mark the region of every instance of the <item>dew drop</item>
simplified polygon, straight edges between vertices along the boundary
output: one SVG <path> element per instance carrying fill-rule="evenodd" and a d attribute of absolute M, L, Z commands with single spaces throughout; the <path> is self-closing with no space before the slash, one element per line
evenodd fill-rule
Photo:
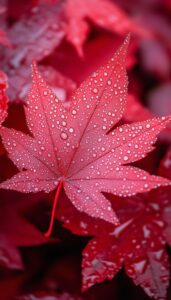
<path fill-rule="evenodd" d="M 74 131 L 73 127 L 72 129 L 71 127 L 69 130 L 70 133 L 73 133 Z"/>
<path fill-rule="evenodd" d="M 77 111 L 76 113 L 76 110 L 72 110 L 72 114 L 75 115 L 76 115 Z"/>
<path fill-rule="evenodd" d="M 93 91 L 96 95 L 98 93 L 98 89 L 96 88 L 94 88 Z"/>
<path fill-rule="evenodd" d="M 68 137 L 67 133 L 63 132 L 62 131 L 61 135 L 60 135 L 63 140 L 66 140 Z"/>
<path fill-rule="evenodd" d="M 126 161 L 128 160 L 128 156 L 124 156 L 123 160 L 124 158 L 124 161 Z"/>

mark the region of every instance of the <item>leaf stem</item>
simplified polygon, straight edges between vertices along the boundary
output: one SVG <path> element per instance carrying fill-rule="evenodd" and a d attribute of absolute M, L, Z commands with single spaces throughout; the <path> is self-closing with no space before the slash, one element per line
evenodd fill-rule
<path fill-rule="evenodd" d="M 48 230 L 44 233 L 44 236 L 47 238 L 49 238 L 52 232 L 53 227 L 54 223 L 54 221 L 56 209 L 57 204 L 59 199 L 59 195 L 63 184 L 63 181 L 61 180 L 58 185 L 57 188 L 53 204 L 51 215 L 51 217 Z"/>

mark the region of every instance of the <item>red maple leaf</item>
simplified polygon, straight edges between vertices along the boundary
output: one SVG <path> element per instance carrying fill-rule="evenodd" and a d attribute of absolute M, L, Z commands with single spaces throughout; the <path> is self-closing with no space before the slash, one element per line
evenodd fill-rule
<path fill-rule="evenodd" d="M 106 65 L 95 72 L 83 82 L 72 97 L 70 109 L 66 109 L 61 102 L 57 99 L 39 73 L 34 63 L 33 66 L 33 83 L 25 110 L 27 122 L 31 135 L 27 135 L 13 129 L 1 128 L 2 139 L 10 157 L 18 168 L 20 172 L 0 185 L 1 188 L 10 189 L 26 193 L 42 191 L 49 192 L 57 187 L 52 213 L 51 221 L 47 236 L 51 233 L 56 206 L 60 191 L 63 186 L 66 193 L 74 205 L 79 211 L 83 211 L 92 216 L 100 218 L 115 224 L 119 221 L 111 208 L 111 204 L 101 192 L 107 192 L 122 196 L 129 196 L 140 192 L 144 192 L 162 185 L 168 185 L 169 181 L 161 177 L 153 176 L 143 170 L 127 165 L 140 159 L 153 149 L 153 145 L 156 140 L 156 135 L 170 122 L 170 117 L 158 118 L 119 127 L 114 130 L 110 130 L 121 119 L 126 105 L 127 83 L 125 68 L 126 51 L 128 44 L 128 37 L 123 45 L 109 61 Z"/>
<path fill-rule="evenodd" d="M 128 276 L 132 278 L 135 284 L 141 286 L 149 296 L 153 296 L 157 299 L 164 299 L 166 295 L 167 289 L 169 282 L 169 269 L 168 256 L 165 247 L 166 243 L 171 244 L 171 238 L 170 232 L 171 226 L 170 217 L 171 205 L 170 198 L 171 188 L 163 188 L 158 190 L 149 192 L 148 194 L 140 195 L 130 198 L 123 198 L 117 199 L 116 197 L 110 196 L 113 206 L 122 224 L 117 228 L 110 224 L 102 220 L 93 219 L 83 213 L 75 213 L 75 208 L 71 205 L 66 197 L 62 196 L 63 201 L 60 201 L 59 209 L 56 213 L 56 217 L 63 222 L 64 226 L 75 234 L 86 236 L 95 236 L 88 244 L 83 252 L 83 272 L 83 291 L 95 284 L 102 282 L 107 279 L 112 279 L 123 266 Z"/>
<path fill-rule="evenodd" d="M 128 17 L 126 13 L 118 6 L 110 1 L 106 0 L 67 0 L 64 7 L 64 14 L 66 21 L 65 31 L 67 38 L 76 48 L 79 53 L 82 57 L 83 53 L 82 47 L 89 33 L 90 27 L 88 20 L 90 20 L 95 24 L 108 30 L 115 33 L 121 34 L 125 34 L 131 32 L 143 36 L 150 36 L 150 34 L 135 22 L 135 21 Z"/>

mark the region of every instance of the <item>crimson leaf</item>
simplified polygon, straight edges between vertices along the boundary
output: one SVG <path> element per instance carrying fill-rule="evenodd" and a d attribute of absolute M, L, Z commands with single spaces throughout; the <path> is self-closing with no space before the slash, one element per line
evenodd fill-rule
<path fill-rule="evenodd" d="M 51 234 L 56 205 L 62 185 L 66 193 L 74 205 L 79 211 L 83 211 L 92 216 L 100 218 L 112 223 L 116 224 L 118 220 L 108 200 L 101 192 L 108 192 L 123 196 L 129 196 L 140 192 L 144 192 L 162 185 L 167 185 L 169 181 L 163 178 L 151 175 L 140 169 L 127 165 L 140 159 L 153 149 L 153 145 L 156 140 L 156 135 L 170 122 L 170 117 L 158 118 L 119 127 L 112 131 L 109 130 L 122 118 L 126 106 L 127 84 L 125 65 L 126 51 L 129 39 L 127 38 L 121 47 L 105 66 L 101 67 L 83 82 L 72 97 L 70 109 L 68 111 L 52 92 L 37 70 L 36 64 L 33 64 L 33 85 L 28 97 L 28 105 L 25 109 L 27 123 L 32 136 L 24 134 L 21 132 L 3 127 L 1 131 L 2 139 L 10 157 L 16 165 L 20 172 L 0 185 L 0 188 L 11 189 L 26 193 L 42 191 L 49 192 L 57 187 L 50 226 L 46 236 Z"/>

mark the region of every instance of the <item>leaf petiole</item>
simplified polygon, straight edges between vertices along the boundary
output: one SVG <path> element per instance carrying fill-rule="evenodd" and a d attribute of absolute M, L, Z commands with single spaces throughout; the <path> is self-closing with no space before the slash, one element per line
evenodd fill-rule
<path fill-rule="evenodd" d="M 58 185 L 57 188 L 53 204 L 51 215 L 51 217 L 48 230 L 44 233 L 44 236 L 47 238 L 49 238 L 52 232 L 54 221 L 56 209 L 57 204 L 59 199 L 59 195 L 63 184 L 63 182 L 64 181 L 60 180 Z"/>

